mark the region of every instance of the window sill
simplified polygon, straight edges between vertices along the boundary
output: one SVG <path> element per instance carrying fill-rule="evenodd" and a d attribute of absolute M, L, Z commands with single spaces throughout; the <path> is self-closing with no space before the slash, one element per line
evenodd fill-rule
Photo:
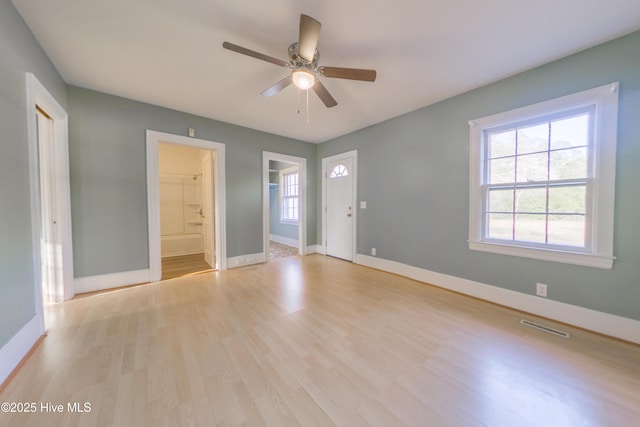
<path fill-rule="evenodd" d="M 479 242 L 469 241 L 469 248 L 473 250 L 487 252 L 504 255 L 515 256 L 539 260 L 556 262 L 605 269 L 612 269 L 614 257 L 574 252 L 522 247 L 496 243 Z"/>
<path fill-rule="evenodd" d="M 287 225 L 298 225 L 299 223 L 299 221 L 290 221 L 282 220 L 281 219 L 280 224 Z"/>

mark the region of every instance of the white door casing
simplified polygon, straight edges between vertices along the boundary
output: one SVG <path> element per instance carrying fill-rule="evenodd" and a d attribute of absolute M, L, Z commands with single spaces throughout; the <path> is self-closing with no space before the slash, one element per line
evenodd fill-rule
<path fill-rule="evenodd" d="M 323 237 L 326 254 L 349 261 L 355 260 L 356 244 L 356 177 L 357 153 L 353 151 L 323 159 Z"/>
<path fill-rule="evenodd" d="M 212 169 L 213 165 L 212 157 L 215 153 L 209 152 L 203 156 L 202 165 L 203 176 L 202 197 L 202 206 L 204 249 L 205 262 L 213 268 L 215 265 L 215 251 L 212 243 L 215 241 L 215 229 L 213 221 L 214 213 L 214 207 L 213 203 L 215 186 L 213 180 L 214 173 Z"/>

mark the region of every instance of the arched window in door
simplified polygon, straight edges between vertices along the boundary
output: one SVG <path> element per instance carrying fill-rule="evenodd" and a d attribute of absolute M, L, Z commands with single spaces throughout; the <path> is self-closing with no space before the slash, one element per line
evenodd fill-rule
<path fill-rule="evenodd" d="M 349 172 L 347 168 L 344 164 L 340 163 L 334 167 L 330 173 L 329 178 L 335 178 L 344 177 L 349 175 Z"/>

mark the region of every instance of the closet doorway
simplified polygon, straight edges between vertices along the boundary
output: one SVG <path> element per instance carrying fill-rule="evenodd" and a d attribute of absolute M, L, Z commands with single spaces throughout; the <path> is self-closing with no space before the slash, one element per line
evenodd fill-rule
<path fill-rule="evenodd" d="M 306 159 L 277 153 L 263 152 L 263 204 L 264 254 L 267 262 L 283 257 L 295 255 L 305 255 L 306 249 Z"/>

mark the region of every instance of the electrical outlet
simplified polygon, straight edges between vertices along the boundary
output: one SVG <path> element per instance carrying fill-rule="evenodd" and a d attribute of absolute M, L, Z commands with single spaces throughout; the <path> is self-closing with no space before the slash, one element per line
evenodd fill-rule
<path fill-rule="evenodd" d="M 547 297 L 547 285 L 542 283 L 537 283 L 536 286 L 536 295 L 543 297 Z"/>
<path fill-rule="evenodd" d="M 376 248 L 372 248 L 371 250 L 371 254 L 372 256 L 376 256 Z"/>
<path fill-rule="evenodd" d="M 365 201 L 361 201 L 360 204 L 360 209 L 366 209 L 367 207 L 367 202 Z"/>

